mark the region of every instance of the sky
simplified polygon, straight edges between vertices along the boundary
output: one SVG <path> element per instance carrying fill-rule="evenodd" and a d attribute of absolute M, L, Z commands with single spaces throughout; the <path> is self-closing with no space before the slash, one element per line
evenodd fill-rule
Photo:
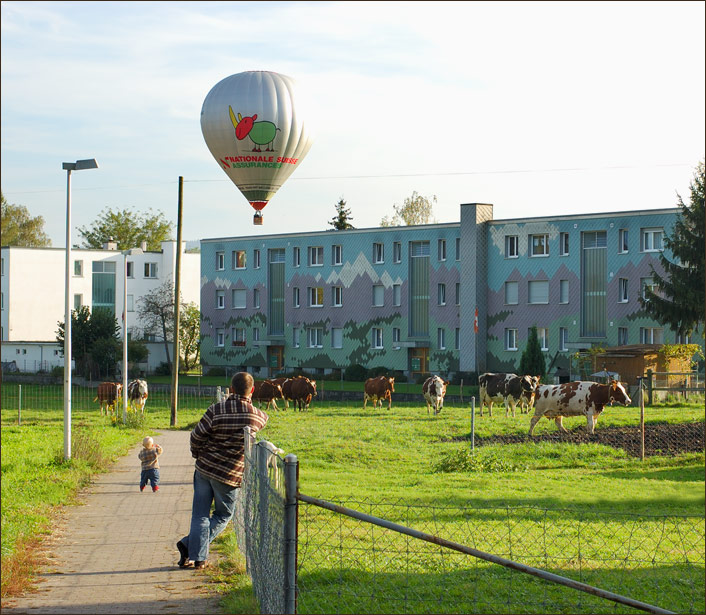
<path fill-rule="evenodd" d="M 72 173 L 72 244 L 81 243 L 76 228 L 90 226 L 105 209 L 128 209 L 141 214 L 160 212 L 177 226 L 178 178 L 184 177 L 183 236 L 185 240 L 327 230 L 342 197 L 357 228 L 376 227 L 414 192 L 436 200 L 433 211 L 437 223 L 459 222 L 461 203 L 492 203 L 496 219 L 652 209 L 678 206 L 677 193 L 689 203 L 689 185 L 705 150 L 705 2 L 50 2 L 2 1 L 0 25 L 0 187 L 8 202 L 26 206 L 32 216 L 42 216 L 53 247 L 66 246 L 66 175 L 61 163 L 95 157 L 101 168 Z M 252 225 L 253 210 L 207 149 L 200 128 L 200 108 L 212 87 L 227 76 L 248 70 L 270 70 L 293 77 L 311 99 L 315 137 L 309 154 L 264 209 L 264 226 Z"/>

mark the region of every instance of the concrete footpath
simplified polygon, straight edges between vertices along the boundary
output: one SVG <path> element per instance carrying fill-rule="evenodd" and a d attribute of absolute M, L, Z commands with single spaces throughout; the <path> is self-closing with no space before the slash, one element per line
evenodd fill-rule
<path fill-rule="evenodd" d="M 218 598 L 208 594 L 206 587 L 207 581 L 204 571 L 178 568 L 177 540 L 188 533 L 191 510 L 194 460 L 189 451 L 189 432 L 165 430 L 153 439 L 165 449 L 160 459 L 160 490 L 154 494 L 148 485 L 143 492 L 139 492 L 140 462 L 137 456 L 142 444 L 135 447 L 107 473 L 98 475 L 81 496 L 81 505 L 66 508 L 46 545 L 47 562 L 39 576 L 38 591 L 3 601 L 2 614 L 40 613 L 67 614 L 129 613 L 133 614 L 176 613 L 206 614 L 219 613 Z M 211 552 L 209 564 L 215 563 L 215 553 Z"/>

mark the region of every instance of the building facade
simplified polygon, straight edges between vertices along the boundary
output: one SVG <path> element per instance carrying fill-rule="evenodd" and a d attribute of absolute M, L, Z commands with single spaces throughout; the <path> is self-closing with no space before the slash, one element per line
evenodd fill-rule
<path fill-rule="evenodd" d="M 63 366 L 62 349 L 56 344 L 56 332 L 65 315 L 65 285 L 66 251 L 62 248 L 28 248 L 11 246 L 1 248 L 0 279 L 0 335 L 2 342 L 2 362 L 14 362 L 20 371 L 47 371 L 56 366 Z M 127 254 L 117 250 L 114 243 L 106 243 L 103 250 L 72 249 L 71 281 L 72 309 L 87 306 L 92 310 L 102 308 L 110 310 L 117 318 L 122 333 L 122 313 L 126 307 L 128 335 L 151 342 L 161 341 L 158 335 L 145 331 L 137 316 L 139 299 L 175 277 L 176 261 L 176 241 L 164 241 L 160 251 L 147 251 L 142 248 L 131 249 Z M 200 254 L 181 252 L 181 288 L 184 301 L 200 304 L 199 279 Z M 160 343 L 149 344 L 150 358 L 146 368 L 149 372 L 166 359 Z M 125 282 L 127 286 L 127 304 L 123 307 Z"/>
<path fill-rule="evenodd" d="M 448 377 L 458 372 L 516 371 L 531 327 L 536 325 L 549 368 L 568 366 L 569 356 L 580 348 L 640 343 L 675 343 L 676 336 L 643 313 L 637 297 L 651 281 L 651 267 L 660 272 L 659 253 L 664 249 L 663 237 L 671 232 L 679 209 L 505 220 L 493 220 L 493 205 L 463 204 L 458 223 L 210 239 L 201 241 L 202 362 L 207 367 L 247 368 L 259 376 L 300 369 L 320 374 L 357 364 L 415 375 L 434 371 Z"/>

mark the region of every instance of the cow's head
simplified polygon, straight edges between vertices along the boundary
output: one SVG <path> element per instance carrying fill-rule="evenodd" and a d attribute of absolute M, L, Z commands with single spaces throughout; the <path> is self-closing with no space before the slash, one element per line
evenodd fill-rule
<path fill-rule="evenodd" d="M 522 375 L 520 383 L 522 391 L 528 393 L 526 394 L 531 394 L 535 392 L 537 387 L 539 384 L 540 377 L 536 376 Z"/>
<path fill-rule="evenodd" d="M 390 377 L 386 379 L 389 383 L 391 392 L 394 392 L 394 382 L 395 378 L 394 377 Z"/>
<path fill-rule="evenodd" d="M 630 405 L 632 401 L 622 383 L 615 380 L 611 380 L 609 384 L 609 395 L 611 402 L 615 401 L 616 402 L 621 403 L 626 406 Z"/>
<path fill-rule="evenodd" d="M 310 391 L 312 395 L 312 396 L 317 397 L 316 382 L 315 380 L 309 380 L 310 387 Z"/>

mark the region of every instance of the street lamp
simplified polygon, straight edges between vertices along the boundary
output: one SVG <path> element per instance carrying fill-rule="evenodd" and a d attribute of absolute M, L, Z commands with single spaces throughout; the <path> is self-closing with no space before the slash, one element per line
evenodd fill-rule
<path fill-rule="evenodd" d="M 96 159 L 86 159 L 73 162 L 62 162 L 62 169 L 67 171 L 67 199 L 66 232 L 65 310 L 64 347 L 64 459 L 68 461 L 71 457 L 71 324 L 71 280 L 72 276 L 71 267 L 71 171 L 99 168 Z"/>

